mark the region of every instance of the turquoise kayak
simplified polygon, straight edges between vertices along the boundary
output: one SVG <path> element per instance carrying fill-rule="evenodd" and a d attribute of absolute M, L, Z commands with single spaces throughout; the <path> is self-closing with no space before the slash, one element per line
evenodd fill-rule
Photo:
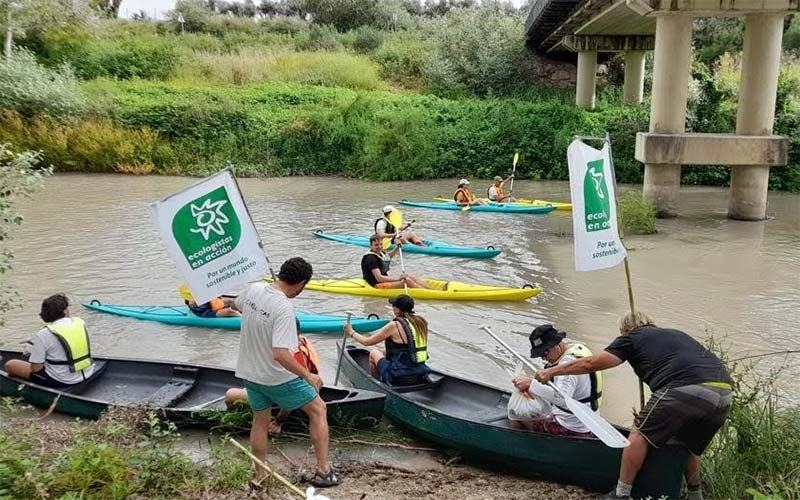
<path fill-rule="evenodd" d="M 480 259 L 492 258 L 500 254 L 501 250 L 491 246 L 484 248 L 455 245 L 444 242 L 429 240 L 423 240 L 426 245 L 424 247 L 412 244 L 403 245 L 403 252 L 408 253 L 415 253 L 432 255 L 456 257 Z M 315 230 L 313 233 L 315 236 L 342 243 L 354 245 L 366 248 L 370 246 L 368 237 L 361 236 L 339 235 L 325 232 L 321 230 Z M 395 248 L 392 245 L 389 249 Z"/>
<path fill-rule="evenodd" d="M 95 299 L 88 303 L 81 304 L 86 308 L 101 312 L 144 320 L 176 325 L 194 326 L 212 328 L 239 330 L 241 325 L 241 319 L 237 317 L 205 318 L 196 316 L 185 306 L 142 306 L 104 305 Z M 323 315 L 297 311 L 296 315 L 300 323 L 301 333 L 320 333 L 324 332 L 341 333 L 346 320 L 346 316 Z M 369 332 L 380 328 L 389 321 L 370 314 L 370 317 L 351 318 L 352 325 L 355 330 L 361 332 Z"/>
<path fill-rule="evenodd" d="M 486 205 L 473 205 L 469 211 L 474 212 L 493 212 L 523 214 L 546 214 L 556 209 L 552 206 L 542 206 L 508 203 L 493 203 Z M 457 204 L 453 201 L 447 202 L 421 202 L 405 200 L 398 202 L 402 205 L 424 208 L 458 211 L 465 207 Z"/>

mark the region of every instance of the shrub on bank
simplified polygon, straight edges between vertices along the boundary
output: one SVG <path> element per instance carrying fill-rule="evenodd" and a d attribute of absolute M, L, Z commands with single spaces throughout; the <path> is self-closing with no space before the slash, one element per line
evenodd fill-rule
<path fill-rule="evenodd" d="M 0 109 L 12 110 L 28 117 L 38 113 L 48 113 L 55 116 L 69 116 L 81 114 L 86 110 L 86 102 L 70 67 L 65 65 L 54 69 L 47 68 L 37 63 L 34 55 L 26 50 L 22 49 L 14 52 L 10 60 L 0 59 Z"/>
<path fill-rule="evenodd" d="M 620 222 L 624 235 L 638 234 L 647 235 L 656 233 L 656 212 L 654 207 L 650 201 L 645 198 L 640 191 L 624 193 L 619 202 Z"/>

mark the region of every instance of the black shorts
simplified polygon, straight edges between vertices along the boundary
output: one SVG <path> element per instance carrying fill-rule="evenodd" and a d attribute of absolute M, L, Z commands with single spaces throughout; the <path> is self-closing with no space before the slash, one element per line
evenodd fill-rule
<path fill-rule="evenodd" d="M 36 372 L 31 373 L 29 381 L 38 385 L 51 388 L 59 389 L 67 387 L 70 387 L 74 384 L 67 384 L 56 380 L 47 374 L 46 370 L 43 368 Z"/>
<path fill-rule="evenodd" d="M 653 393 L 646 405 L 635 418 L 634 425 L 652 446 L 659 447 L 672 441 L 687 447 L 694 455 L 701 456 L 718 430 L 722 427 L 730 409 L 732 391 L 701 385 L 690 385 L 681 387 L 665 388 Z"/>

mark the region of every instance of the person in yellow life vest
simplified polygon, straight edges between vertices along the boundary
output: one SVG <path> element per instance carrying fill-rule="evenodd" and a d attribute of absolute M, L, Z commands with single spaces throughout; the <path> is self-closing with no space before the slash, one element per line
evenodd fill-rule
<path fill-rule="evenodd" d="M 512 380 L 516 388 L 551 404 L 552 408 L 550 414 L 541 419 L 517 422 L 524 427 L 534 431 L 559 435 L 580 436 L 590 436 L 590 431 L 576 416 L 569 411 L 563 398 L 551 387 L 541 384 L 530 376 L 517 376 Z M 557 330 L 552 325 L 547 324 L 536 327 L 529 336 L 531 344 L 531 358 L 542 357 L 547 363 L 546 367 L 567 363 L 592 355 L 591 351 L 582 344 L 569 344 L 563 341 L 567 334 Z M 554 379 L 553 382 L 560 392 L 588 406 L 594 411 L 598 410 L 602 393 L 602 381 L 601 374 L 589 374 L 561 376 Z"/>
<path fill-rule="evenodd" d="M 470 182 L 466 179 L 460 179 L 457 189 L 454 194 L 454 201 L 459 205 L 482 205 L 485 203 L 474 196 L 469 187 Z"/>
<path fill-rule="evenodd" d="M 56 294 L 44 299 L 41 306 L 40 317 L 45 323 L 45 327 L 38 331 L 29 342 L 31 346 L 28 361 L 20 360 L 10 360 L 4 365 L 8 375 L 31 381 L 39 385 L 54 388 L 62 388 L 82 383 L 95 373 L 96 366 L 91 357 L 90 341 L 84 322 L 79 318 L 70 316 L 68 298 L 63 294 Z"/>
<path fill-rule="evenodd" d="M 504 180 L 501 176 L 495 176 L 493 183 L 487 190 L 487 195 L 489 200 L 497 202 L 510 202 L 514 201 L 513 197 L 509 194 L 505 194 L 503 187 L 506 183 L 512 179 L 513 175 Z"/>
<path fill-rule="evenodd" d="M 297 350 L 293 351 L 293 356 L 297 362 L 308 369 L 311 373 L 319 375 L 321 366 L 318 354 L 313 345 L 306 337 L 300 334 L 300 323 L 297 318 L 295 323 L 299 342 Z M 228 408 L 232 408 L 237 405 L 243 405 L 247 404 L 247 397 L 246 390 L 242 388 L 230 388 L 225 392 L 224 400 Z M 282 408 L 270 423 L 269 430 L 269 434 L 279 434 L 281 431 L 281 423 L 287 419 L 290 412 Z"/>
<path fill-rule="evenodd" d="M 376 220 L 374 224 L 374 232 L 385 240 L 389 240 L 393 243 L 399 243 L 403 244 L 412 243 L 418 246 L 426 246 L 425 242 L 414 232 L 406 225 L 402 225 L 402 215 L 394 216 L 399 213 L 392 205 L 386 205 L 383 209 L 383 217 Z"/>
<path fill-rule="evenodd" d="M 201 304 L 197 304 L 191 292 L 186 284 L 182 284 L 178 289 L 185 303 L 192 313 L 199 317 L 205 318 L 224 317 L 229 317 L 240 316 L 241 313 L 232 308 L 234 297 L 216 297 L 205 303 Z"/>
<path fill-rule="evenodd" d="M 375 345 L 383 341 L 385 345 L 385 350 L 371 350 L 369 358 L 371 375 L 384 383 L 395 386 L 414 385 L 424 382 L 430 370 L 426 363 L 429 357 L 427 348 L 428 324 L 424 318 L 414 312 L 415 303 L 412 297 L 402 294 L 390 299 L 395 318 L 370 337 L 355 332 L 350 324 L 345 325 L 345 332 L 358 343 L 365 346 Z"/>

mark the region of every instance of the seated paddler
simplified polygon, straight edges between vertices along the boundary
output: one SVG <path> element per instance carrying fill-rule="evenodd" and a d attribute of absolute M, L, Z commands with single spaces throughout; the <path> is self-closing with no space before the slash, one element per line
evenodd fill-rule
<path fill-rule="evenodd" d="M 227 317 L 232 317 L 241 316 L 240 312 L 231 307 L 235 297 L 216 297 L 205 303 L 199 304 L 195 301 L 194 297 L 186 284 L 182 284 L 178 289 L 184 302 L 193 314 L 202 318 Z"/>
<path fill-rule="evenodd" d="M 428 325 L 424 318 L 414 312 L 415 303 L 412 297 L 402 294 L 388 300 L 393 309 L 394 318 L 377 332 L 369 336 L 356 333 L 348 322 L 345 326 L 345 331 L 354 341 L 364 346 L 372 346 L 384 341 L 384 350 L 377 349 L 370 351 L 369 362 L 371 375 L 385 383 L 397 386 L 414 385 L 426 382 L 426 377 L 430 370 L 426 364 L 428 357 L 427 347 Z"/>
<path fill-rule="evenodd" d="M 590 431 L 579 419 L 568 410 L 564 399 L 551 387 L 540 383 L 528 376 L 518 376 L 513 379 L 514 386 L 520 391 L 527 392 L 533 397 L 542 399 L 551 405 L 551 412 L 544 417 L 528 421 L 518 421 L 519 424 L 530 430 L 560 435 L 591 436 Z M 587 346 L 579 343 L 568 343 L 564 341 L 566 334 L 556 329 L 551 325 L 545 324 L 536 327 L 529 336 L 531 347 L 530 358 L 542 358 L 547 362 L 546 367 L 569 363 L 593 355 Z M 588 406 L 594 411 L 598 411 L 602 389 L 602 380 L 600 372 L 590 374 L 558 376 L 552 380 L 553 384 L 564 394 Z"/>
<path fill-rule="evenodd" d="M 424 281 L 411 275 L 403 273 L 397 276 L 390 276 L 388 273 L 390 268 L 391 260 L 401 249 L 402 244 L 398 244 L 394 249 L 387 253 L 383 249 L 381 236 L 377 234 L 373 234 L 370 238 L 370 250 L 362 257 L 361 264 L 362 278 L 371 286 L 375 288 L 388 289 L 398 289 L 406 287 L 413 288 L 430 288 Z"/>

